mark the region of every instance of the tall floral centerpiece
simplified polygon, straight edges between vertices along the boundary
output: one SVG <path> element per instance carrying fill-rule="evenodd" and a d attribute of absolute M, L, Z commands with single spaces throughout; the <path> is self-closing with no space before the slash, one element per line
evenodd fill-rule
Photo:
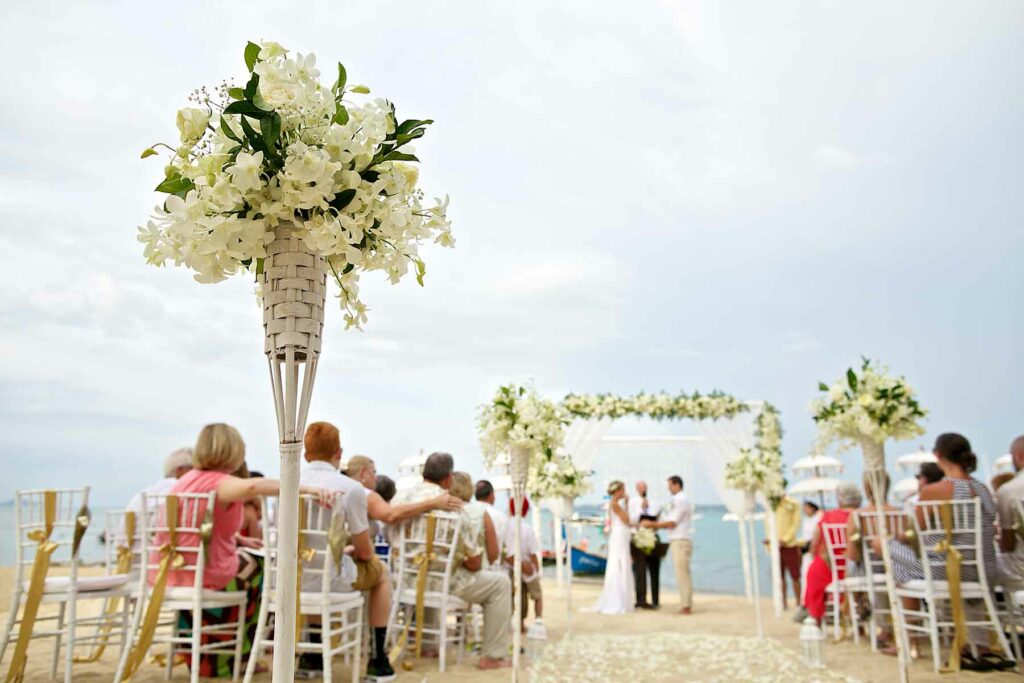
<path fill-rule="evenodd" d="M 859 445 L 864 457 L 865 471 L 872 489 L 880 520 L 884 518 L 885 440 L 906 440 L 922 435 L 924 430 L 920 423 L 927 413 L 920 405 L 912 388 L 904 378 L 890 375 L 887 367 L 864 357 L 859 369 L 849 368 L 844 377 L 829 385 L 822 382 L 818 385 L 822 395 L 812 401 L 811 411 L 818 428 L 817 449 L 822 450 L 834 442 L 843 450 Z M 907 680 L 907 656 L 898 640 L 901 680 Z M 896 596 L 891 571 L 887 571 L 886 576 L 890 602 L 895 605 Z M 888 543 L 882 543 L 883 558 L 886 568 L 890 567 Z M 898 619 L 898 614 L 894 612 L 894 619 Z"/>
<path fill-rule="evenodd" d="M 481 449 L 488 468 L 507 453 L 510 458 L 510 472 L 514 505 L 515 534 L 514 543 L 514 586 L 521 586 L 521 540 L 522 508 L 531 465 L 538 461 L 549 462 L 555 458 L 557 450 L 562 444 L 567 421 L 564 410 L 556 404 L 541 398 L 533 387 L 511 384 L 499 388 L 491 401 L 480 407 L 478 421 Z M 517 627 L 513 633 L 513 679 L 518 681 L 521 643 L 521 632 Z M 520 614 L 522 591 L 516 589 L 513 613 Z"/>
<path fill-rule="evenodd" d="M 541 458 L 536 459 L 529 468 L 526 486 L 527 493 L 536 500 L 545 500 L 561 504 L 559 511 L 563 518 L 571 513 L 574 500 L 593 489 L 588 477 L 594 472 L 582 470 L 576 467 L 569 455 L 556 455 L 548 460 Z"/>
<path fill-rule="evenodd" d="M 417 250 L 425 241 L 453 247 L 446 200 L 425 201 L 409 144 L 424 135 L 431 120 L 399 120 L 391 101 L 368 98 L 368 87 L 348 84 L 346 71 L 340 62 L 329 86 L 323 81 L 314 55 L 293 54 L 275 42 L 249 43 L 243 53 L 248 74 L 243 87 L 226 80 L 213 89 L 201 88 L 189 95 L 190 106 L 177 112 L 178 143 L 158 143 L 142 152 L 143 159 L 166 149 L 168 156 L 157 191 L 166 195 L 138 236 L 148 262 L 161 267 L 168 262 L 191 269 L 200 283 L 214 283 L 243 272 L 255 278 L 262 304 L 265 342 L 277 417 L 281 458 L 280 572 L 273 680 L 293 680 L 298 461 L 320 350 L 328 278 L 336 283 L 346 327 L 362 328 L 368 311 L 358 292 L 361 273 L 380 270 L 395 284 L 411 271 L 422 286 L 426 268 Z"/>

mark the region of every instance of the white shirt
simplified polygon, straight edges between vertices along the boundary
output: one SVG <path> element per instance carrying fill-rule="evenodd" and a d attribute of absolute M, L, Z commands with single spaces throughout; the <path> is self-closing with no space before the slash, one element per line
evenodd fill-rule
<path fill-rule="evenodd" d="M 641 515 L 645 515 L 654 517 L 658 516 L 658 509 L 656 504 L 650 497 L 642 498 L 638 494 L 628 499 L 627 513 L 631 524 L 635 525 L 639 524 Z M 646 508 L 643 506 L 646 502 Z"/>
<path fill-rule="evenodd" d="M 797 540 L 802 543 L 809 543 L 813 540 L 814 534 L 823 514 L 820 510 L 810 517 L 805 516 L 802 524 L 799 538 Z"/>
<path fill-rule="evenodd" d="M 130 499 L 126 507 L 126 511 L 134 511 L 137 515 L 141 515 L 142 511 L 143 499 L 143 494 L 154 495 L 161 495 L 168 494 L 173 486 L 177 483 L 177 477 L 166 477 L 145 488 Z"/>
<path fill-rule="evenodd" d="M 502 542 L 504 538 L 506 530 L 508 526 L 509 516 L 496 508 L 493 504 L 480 502 L 484 507 L 486 513 L 490 517 L 495 528 L 497 538 Z"/>
<path fill-rule="evenodd" d="M 681 491 L 672 497 L 672 506 L 666 521 L 670 521 L 675 522 L 675 526 L 667 529 L 666 534 L 669 541 L 690 539 L 692 536 L 692 505 L 685 493 Z"/>
<path fill-rule="evenodd" d="M 520 536 L 521 542 L 521 555 L 523 560 L 527 560 L 533 557 L 540 554 L 538 542 L 532 527 L 522 523 Z M 504 536 L 504 554 L 509 557 L 514 556 L 515 532 L 515 525 L 509 525 Z M 522 580 L 525 583 L 530 583 L 539 578 L 541 572 L 529 572 L 523 571 Z"/>
<path fill-rule="evenodd" d="M 300 474 L 300 483 L 305 486 L 309 486 L 344 493 L 342 505 L 350 533 L 354 535 L 369 530 L 369 525 L 367 511 L 367 504 L 365 488 L 358 482 L 344 475 L 327 461 L 313 461 L 304 466 Z"/>
<path fill-rule="evenodd" d="M 1024 471 L 1017 473 L 1013 479 L 1002 485 L 996 493 L 1000 528 L 1005 531 L 1011 530 L 1018 521 L 1024 523 L 1024 520 L 1018 520 L 1017 507 L 1017 501 L 1024 499 Z M 1015 540 L 1014 550 L 1010 553 L 1004 553 L 1000 556 L 1002 569 L 1015 584 L 1024 583 L 1024 540 L 1018 537 Z"/>

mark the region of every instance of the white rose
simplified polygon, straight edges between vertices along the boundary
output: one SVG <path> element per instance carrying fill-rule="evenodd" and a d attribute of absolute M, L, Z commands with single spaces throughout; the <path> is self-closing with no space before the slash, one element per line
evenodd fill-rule
<path fill-rule="evenodd" d="M 195 108 L 185 108 L 177 111 L 176 124 L 179 130 L 182 142 L 194 142 L 199 140 L 204 134 L 210 118 L 210 114 L 206 110 Z"/>

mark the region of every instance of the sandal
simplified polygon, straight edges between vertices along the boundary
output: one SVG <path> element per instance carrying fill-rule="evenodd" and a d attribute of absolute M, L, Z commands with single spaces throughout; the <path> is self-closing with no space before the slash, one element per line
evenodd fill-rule
<path fill-rule="evenodd" d="M 969 653 L 962 653 L 961 656 L 960 666 L 961 670 L 980 672 L 990 672 L 994 670 L 993 666 L 989 662 L 985 661 L 985 654 L 976 659 Z"/>
<path fill-rule="evenodd" d="M 1012 669 L 1016 667 L 1016 662 L 1005 658 L 992 652 L 990 652 L 979 655 L 977 661 L 982 662 L 990 666 L 991 670 L 1000 671 L 1004 671 Z"/>

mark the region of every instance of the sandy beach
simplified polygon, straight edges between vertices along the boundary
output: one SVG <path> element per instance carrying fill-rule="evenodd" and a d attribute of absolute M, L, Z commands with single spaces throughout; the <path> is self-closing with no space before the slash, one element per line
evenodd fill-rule
<path fill-rule="evenodd" d="M 605 616 L 586 613 L 583 609 L 597 598 L 600 585 L 592 581 L 574 582 L 571 645 L 558 644 L 568 629 L 564 598 L 552 581 L 545 582 L 545 620 L 550 634 L 544 661 L 535 667 L 530 681 L 600 681 L 605 680 L 702 681 L 737 680 L 836 681 L 847 680 L 884 683 L 897 680 L 896 659 L 871 653 L 866 643 L 855 645 L 850 641 L 826 646 L 827 673 L 810 671 L 799 665 L 798 626 L 790 621 L 788 613 L 778 620 L 772 617 L 769 601 L 763 603 L 766 643 L 756 641 L 752 606 L 739 596 L 700 594 L 695 600 L 695 613 L 689 617 L 676 614 L 673 594 L 658 612 L 643 611 L 621 616 Z M 452 665 L 444 675 L 437 672 L 435 659 L 417 661 L 411 672 L 402 672 L 398 680 L 407 682 L 438 681 L 508 681 L 508 670 L 482 672 L 474 667 L 475 656 L 467 655 L 460 665 Z M 27 681 L 47 681 L 52 640 L 32 643 L 26 677 Z M 111 681 L 116 667 L 116 653 L 109 652 L 95 664 L 75 666 L 75 681 Z M 917 682 L 954 680 L 931 671 L 930 660 L 915 660 L 910 680 Z M 0 616 L 6 618 L 14 569 L 0 567 L 0 594 L 4 595 Z M 993 682 L 1018 680 L 1017 673 L 983 674 L 963 672 L 955 680 L 983 680 Z M 162 669 L 155 663 L 144 665 L 133 681 L 154 682 L 164 680 Z M 349 681 L 349 671 L 343 666 L 336 667 L 335 681 Z M 173 680 L 188 680 L 186 669 L 178 666 Z M 255 677 L 259 681 L 270 681 L 269 673 Z M 83 610 L 97 609 L 95 605 L 83 603 Z M 650 671 L 637 663 L 649 660 Z"/>

